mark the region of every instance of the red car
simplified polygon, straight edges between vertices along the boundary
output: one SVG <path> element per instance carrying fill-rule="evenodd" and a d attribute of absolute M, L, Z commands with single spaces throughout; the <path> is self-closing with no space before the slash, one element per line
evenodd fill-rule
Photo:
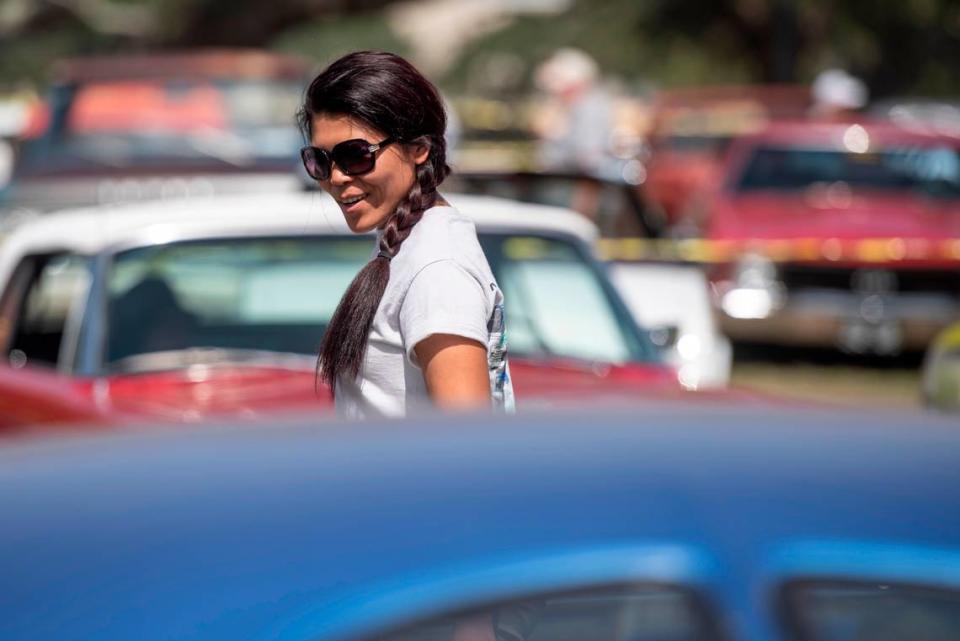
<path fill-rule="evenodd" d="M 711 276 L 724 328 L 734 339 L 793 345 L 837 346 L 850 352 L 886 354 L 924 348 L 941 328 L 960 317 L 960 139 L 904 129 L 887 122 L 856 121 L 802 122 L 775 123 L 763 131 L 734 141 L 725 160 L 722 185 L 714 194 L 703 226 L 716 265 Z"/>
<path fill-rule="evenodd" d="M 102 408 L 130 415 L 184 421 L 220 416 L 253 417 L 296 411 L 320 413 L 332 409 L 329 390 L 315 388 L 315 354 L 322 332 L 349 281 L 372 254 L 372 238 L 350 234 L 335 203 L 322 194 L 305 192 L 193 199 L 91 209 L 48 215 L 19 227 L 0 248 L 0 347 L 12 365 L 28 370 L 54 368 L 73 380 L 75 388 Z M 477 222 L 480 240 L 507 298 L 511 366 L 519 405 L 530 407 L 680 392 L 676 371 L 661 363 L 656 349 L 635 322 L 586 245 L 596 237 L 596 227 L 572 211 L 493 198 L 456 196 L 449 199 Z"/>

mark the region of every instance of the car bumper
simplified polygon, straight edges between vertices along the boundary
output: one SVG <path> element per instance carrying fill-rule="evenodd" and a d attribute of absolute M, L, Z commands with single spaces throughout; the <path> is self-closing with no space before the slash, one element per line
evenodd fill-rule
<path fill-rule="evenodd" d="M 899 351 L 924 349 L 941 329 L 960 318 L 960 301 L 952 297 L 933 293 L 913 294 L 900 293 L 876 294 L 865 296 L 852 292 L 825 290 L 788 293 L 780 306 L 764 318 L 735 318 L 721 311 L 719 320 L 722 330 L 734 341 L 769 343 L 792 346 L 837 347 L 848 351 L 864 353 L 894 353 Z"/>

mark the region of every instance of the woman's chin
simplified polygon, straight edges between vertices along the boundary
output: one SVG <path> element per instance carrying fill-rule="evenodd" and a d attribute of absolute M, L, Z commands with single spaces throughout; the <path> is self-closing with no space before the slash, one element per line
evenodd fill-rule
<path fill-rule="evenodd" d="M 341 214 L 350 230 L 355 233 L 366 233 L 381 228 L 392 212 L 391 208 L 377 205 L 364 198 L 348 205 L 340 203 Z"/>
<path fill-rule="evenodd" d="M 374 212 L 367 212 L 363 214 L 353 215 L 344 211 L 344 217 L 347 224 L 351 231 L 355 233 L 367 233 L 373 231 L 381 226 L 387 216 L 376 216 Z"/>

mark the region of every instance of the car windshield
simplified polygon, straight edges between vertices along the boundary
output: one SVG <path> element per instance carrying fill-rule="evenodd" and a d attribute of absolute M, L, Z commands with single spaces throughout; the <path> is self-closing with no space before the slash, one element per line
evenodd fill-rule
<path fill-rule="evenodd" d="M 791 586 L 787 591 L 788 614 L 800 629 L 800 638 L 812 641 L 900 641 L 904 640 L 947 641 L 960 639 L 960 592 L 950 590 L 903 585 L 879 583 L 854 584 L 814 582 Z"/>
<path fill-rule="evenodd" d="M 850 151 L 764 146 L 752 150 L 744 169 L 734 186 L 737 191 L 746 192 L 762 190 L 799 191 L 820 184 L 843 183 L 852 188 L 895 190 L 942 198 L 960 198 L 960 153 L 951 147 L 894 147 L 860 153 Z"/>
<path fill-rule="evenodd" d="M 146 354 L 212 348 L 313 355 L 344 290 L 360 268 L 371 258 L 373 246 L 370 237 L 285 237 L 188 241 L 134 249 L 116 254 L 108 278 L 108 342 L 105 359 L 110 369 L 126 369 L 131 358 Z M 556 356 L 615 363 L 656 359 L 655 351 L 628 315 L 598 268 L 570 241 L 536 236 L 481 234 L 481 242 L 507 299 L 510 352 L 515 355 Z"/>
<path fill-rule="evenodd" d="M 93 163 L 107 168 L 162 163 L 214 163 L 240 166 L 267 161 L 290 163 L 301 140 L 291 117 L 299 105 L 301 85 L 288 81 L 188 80 L 166 81 L 137 80 L 86 83 L 73 90 L 62 88 L 52 94 L 53 116 L 47 131 L 39 138 L 26 144 L 24 169 L 80 169 Z"/>

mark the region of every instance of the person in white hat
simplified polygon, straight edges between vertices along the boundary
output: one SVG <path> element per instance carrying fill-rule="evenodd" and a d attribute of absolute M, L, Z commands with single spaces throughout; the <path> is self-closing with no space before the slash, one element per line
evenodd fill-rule
<path fill-rule="evenodd" d="M 580 171 L 591 174 L 606 174 L 609 170 L 614 157 L 610 154 L 612 133 L 612 110 L 610 98 L 599 84 L 599 71 L 596 63 L 589 55 L 577 49 L 563 48 L 558 50 L 538 67 L 535 74 L 535 84 L 558 103 L 562 117 L 540 132 L 541 136 L 540 160 L 545 169 L 568 171 Z"/>

